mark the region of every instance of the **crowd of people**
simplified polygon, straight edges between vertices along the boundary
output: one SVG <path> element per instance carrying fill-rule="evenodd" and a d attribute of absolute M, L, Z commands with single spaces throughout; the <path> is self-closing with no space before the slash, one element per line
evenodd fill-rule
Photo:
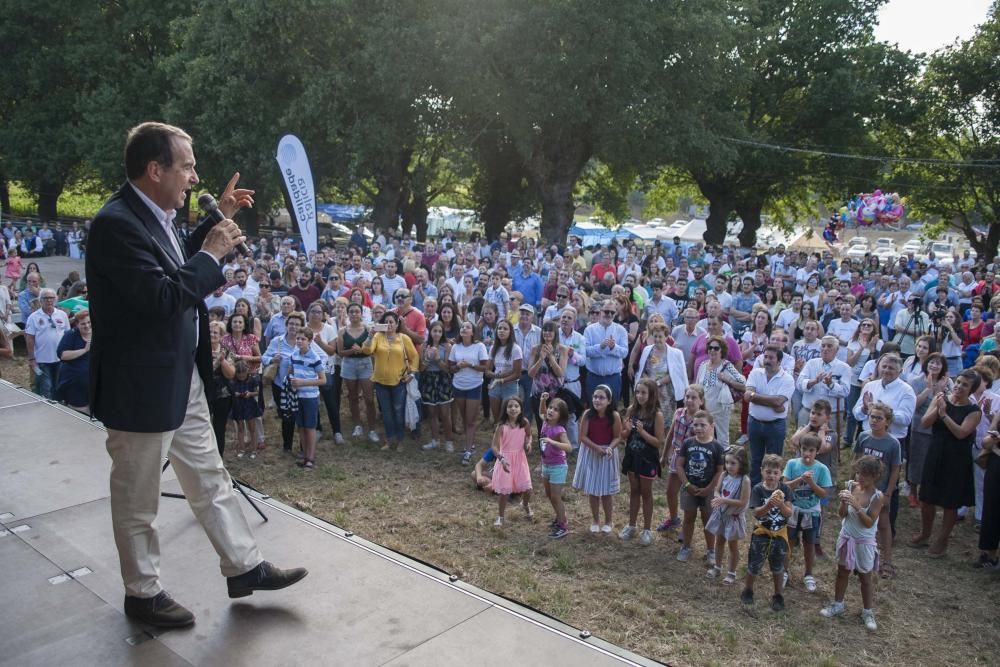
<path fill-rule="evenodd" d="M 742 543 L 748 544 L 741 602 L 753 605 L 754 581 L 766 564 L 773 577 L 772 609 L 783 610 L 790 555 L 801 542 L 805 591 L 816 591 L 826 505 L 840 517 L 834 601 L 821 611 L 828 618 L 844 613 L 844 594 L 852 572 L 860 577 L 864 624 L 874 630 L 873 578 L 897 575 L 892 555 L 897 515 L 903 509 L 919 510 L 920 531 L 901 542 L 934 558 L 945 556 L 955 523 L 968 519 L 979 533 L 979 568 L 996 568 L 1000 533 L 1000 391 L 992 388 L 1000 376 L 1000 271 L 969 256 L 918 261 L 911 253 L 886 264 L 877 257 L 835 259 L 829 251 L 756 250 L 674 242 L 583 247 L 576 239 L 547 247 L 530 238 L 415 241 L 382 235 L 371 241 L 358 230 L 348 246 L 306 253 L 299 242 L 276 234 L 253 241 L 253 258 L 234 257 L 222 267 L 228 282 L 207 297 L 214 373 L 211 408 L 219 450 L 235 435 L 235 457 L 251 460 L 268 445 L 262 417 L 273 409 L 280 421 L 281 448 L 307 472 L 316 468 L 319 442 L 371 441 L 387 451 L 417 446 L 474 465 L 473 479 L 498 497 L 497 530 L 513 497 L 531 519 L 533 476 L 540 477 L 553 513 L 549 536 L 559 540 L 571 531 L 561 492 L 567 483 L 589 497 L 591 534 L 615 533 L 612 499 L 627 481 L 630 508 L 617 537 L 650 546 L 657 531 L 679 530 L 678 561 L 692 559 L 698 518 L 704 532 L 706 575 L 737 584 Z M 11 294 L 0 302 L 9 322 L 11 302 L 20 305 L 28 355 L 38 392 L 85 410 L 89 317 L 85 307 L 67 317 L 56 298 L 86 297 L 85 282 L 67 279 L 62 295 L 47 287 L 36 264 L 8 271 Z M 654 494 L 665 493 L 668 516 L 654 523 Z M 493 431 L 492 439 L 479 438 L 482 426 Z M 532 464 L 536 442 L 541 466 Z"/>

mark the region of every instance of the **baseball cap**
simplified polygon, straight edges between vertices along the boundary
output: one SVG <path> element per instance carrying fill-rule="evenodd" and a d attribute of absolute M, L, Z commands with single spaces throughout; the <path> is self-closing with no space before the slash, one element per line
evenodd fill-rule
<path fill-rule="evenodd" d="M 519 310 L 526 311 L 531 312 L 529 313 L 535 314 L 535 309 L 533 305 L 529 304 L 522 304 L 519 308 Z"/>

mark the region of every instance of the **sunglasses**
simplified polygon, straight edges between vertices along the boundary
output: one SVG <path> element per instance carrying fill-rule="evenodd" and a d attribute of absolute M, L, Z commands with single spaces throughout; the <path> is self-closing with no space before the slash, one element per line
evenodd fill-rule
<path fill-rule="evenodd" d="M 713 345 L 715 346 L 708 346 L 707 349 L 709 351 L 721 351 L 721 347 L 717 345 Z"/>

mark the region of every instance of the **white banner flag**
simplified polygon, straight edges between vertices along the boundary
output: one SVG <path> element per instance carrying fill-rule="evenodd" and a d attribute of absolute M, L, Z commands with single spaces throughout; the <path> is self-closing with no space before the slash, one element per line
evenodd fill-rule
<path fill-rule="evenodd" d="M 312 174 L 304 146 L 295 135 L 285 135 L 280 139 L 277 149 L 276 159 L 279 165 L 288 197 L 289 212 L 297 223 L 307 253 L 314 253 L 317 249 L 318 236 L 317 229 L 316 200 Z"/>

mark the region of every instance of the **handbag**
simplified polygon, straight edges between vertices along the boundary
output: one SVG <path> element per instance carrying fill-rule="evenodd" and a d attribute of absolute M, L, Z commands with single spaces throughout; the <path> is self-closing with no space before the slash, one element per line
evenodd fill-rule
<path fill-rule="evenodd" d="M 269 364 L 264 369 L 262 373 L 262 384 L 272 384 L 276 378 L 280 365 L 280 356 L 275 356 Z"/>

